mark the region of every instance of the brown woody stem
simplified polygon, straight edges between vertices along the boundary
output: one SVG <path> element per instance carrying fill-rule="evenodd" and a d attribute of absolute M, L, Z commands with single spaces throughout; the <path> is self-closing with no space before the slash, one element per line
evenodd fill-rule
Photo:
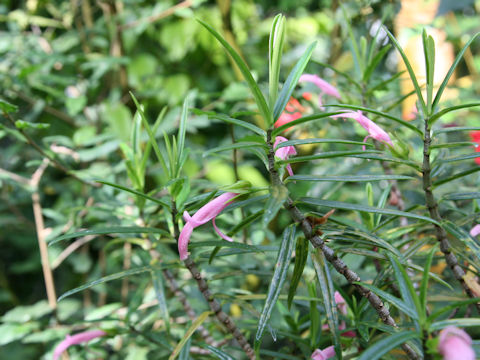
<path fill-rule="evenodd" d="M 285 207 L 289 212 L 293 220 L 299 224 L 307 240 L 311 242 L 314 247 L 320 249 L 323 253 L 326 259 L 330 262 L 337 272 L 344 276 L 347 281 L 354 286 L 361 295 L 368 300 L 379 316 L 384 323 L 393 327 L 398 327 L 380 298 L 368 289 L 357 283 L 362 281 L 360 277 L 343 262 L 335 253 L 316 233 L 309 222 L 304 215 L 294 204 L 289 197 L 285 203 Z M 267 133 L 268 159 L 269 171 L 271 175 L 272 183 L 277 186 L 284 186 L 275 167 L 274 151 L 271 134 L 273 130 L 269 129 Z M 419 355 L 407 344 L 403 344 L 402 347 L 410 359 L 420 359 Z"/>
<path fill-rule="evenodd" d="M 440 214 L 438 204 L 434 196 L 432 189 L 430 154 L 430 147 L 432 140 L 430 134 L 431 129 L 429 128 L 428 117 L 425 121 L 423 161 L 422 171 L 423 177 L 423 188 L 425 195 L 426 204 L 431 218 L 440 223 L 443 220 Z M 435 234 L 440 245 L 440 249 L 444 255 L 447 264 L 453 273 L 455 278 L 457 279 L 468 296 L 472 298 L 476 297 L 472 292 L 464 280 L 465 272 L 459 264 L 456 256 L 451 250 L 451 246 L 445 230 L 440 226 L 434 224 Z M 476 303 L 476 307 L 478 312 L 480 313 L 480 303 Z"/>

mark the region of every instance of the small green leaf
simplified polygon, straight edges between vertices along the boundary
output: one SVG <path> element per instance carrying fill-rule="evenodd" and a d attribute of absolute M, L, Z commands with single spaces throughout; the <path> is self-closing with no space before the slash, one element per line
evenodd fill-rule
<path fill-rule="evenodd" d="M 266 148 L 266 145 L 256 142 L 237 142 L 237 143 L 220 146 L 210 149 L 209 149 L 203 153 L 203 157 L 206 157 L 213 153 L 232 150 L 235 149 L 243 149 L 258 148 L 258 147 L 262 148 Z"/>
<path fill-rule="evenodd" d="M 480 166 L 476 166 L 476 167 L 470 169 L 456 174 L 443 179 L 438 180 L 433 183 L 433 188 L 435 188 L 439 186 L 460 178 L 466 176 L 470 175 L 479 171 L 480 171 Z"/>
<path fill-rule="evenodd" d="M 444 109 L 431 116 L 429 120 L 429 124 L 433 124 L 435 121 L 439 119 L 444 115 L 450 112 L 458 110 L 463 109 L 480 106 L 480 102 L 475 102 L 477 103 L 470 103 L 453 106 Z"/>
<path fill-rule="evenodd" d="M 303 72 L 311 56 L 316 45 L 316 41 L 310 45 L 291 71 L 284 84 L 277 100 L 274 107 L 273 113 L 273 117 L 274 121 L 280 116 L 288 102 L 297 84 L 299 79 Z"/>
<path fill-rule="evenodd" d="M 214 355 L 217 358 L 221 360 L 235 360 L 235 359 L 225 352 L 211 345 L 208 345 L 208 344 L 204 346 L 204 348 L 209 350 L 213 356 Z"/>
<path fill-rule="evenodd" d="M 373 72 L 383 58 L 388 52 L 390 50 L 391 46 L 389 43 L 388 45 L 383 47 L 374 57 L 367 67 L 363 74 L 363 82 L 368 83 L 370 78 L 373 73 Z"/>
<path fill-rule="evenodd" d="M 189 327 L 184 335 L 180 341 L 174 349 L 168 360 L 174 360 L 179 354 L 182 349 L 186 344 L 196 330 L 212 313 L 211 311 L 205 311 L 197 317 L 190 327 Z"/>
<path fill-rule="evenodd" d="M 249 70 L 247 66 L 240 56 L 233 48 L 216 30 L 206 23 L 201 20 L 197 19 L 197 21 L 209 31 L 221 44 L 227 52 L 232 58 L 238 67 L 245 79 L 254 97 L 258 107 L 262 116 L 265 120 L 268 125 L 271 125 L 273 122 L 272 115 L 264 97 L 261 91 Z"/>
<path fill-rule="evenodd" d="M 18 107 L 4 100 L 0 99 L 0 110 L 2 110 L 2 112 L 7 113 L 5 114 L 16 112 L 18 109 Z"/>
<path fill-rule="evenodd" d="M 279 296 L 286 278 L 290 261 L 294 246 L 295 234 L 295 225 L 291 225 L 285 229 L 283 233 L 283 237 L 277 257 L 274 273 L 269 287 L 267 295 L 259 321 L 255 338 L 256 348 L 258 347 L 264 331 L 271 316 L 271 314 Z"/>
<path fill-rule="evenodd" d="M 442 329 L 448 326 L 455 326 L 460 328 L 469 327 L 477 327 L 477 329 L 480 325 L 480 318 L 463 318 L 459 319 L 449 319 L 436 322 L 431 325 L 429 330 L 432 331 L 437 331 Z"/>
<path fill-rule="evenodd" d="M 450 193 L 443 195 L 443 199 L 448 200 L 465 200 L 476 199 L 480 199 L 480 192 L 453 192 L 455 193 Z"/>
<path fill-rule="evenodd" d="M 166 208 L 170 209 L 170 205 L 163 201 L 152 197 L 141 192 L 131 189 L 128 188 L 118 184 L 116 184 L 102 180 L 95 180 L 95 182 L 96 182 L 116 188 L 121 190 L 127 192 L 134 194 L 142 198 L 144 198 L 163 206 L 168 207 Z"/>
<path fill-rule="evenodd" d="M 133 275 L 149 271 L 153 268 L 149 266 L 134 268 L 124 271 L 119 272 L 111 275 L 106 276 L 96 280 L 88 282 L 81 286 L 68 291 L 63 294 L 59 297 L 57 301 L 60 301 L 65 298 L 72 295 L 92 287 L 96 285 L 102 284 L 107 282 L 124 278 Z"/>
<path fill-rule="evenodd" d="M 35 129 L 39 130 L 48 129 L 50 126 L 50 124 L 46 123 L 33 123 L 21 120 L 16 120 L 15 123 L 16 128 L 20 130 L 31 129 Z"/>
<path fill-rule="evenodd" d="M 248 122 L 241 120 L 229 117 L 225 115 L 221 114 L 208 114 L 209 118 L 217 119 L 222 121 L 236 125 L 241 126 L 250 130 L 265 138 L 266 138 L 266 132 L 260 128 Z"/>
<path fill-rule="evenodd" d="M 327 262 L 326 262 L 324 254 L 317 248 L 311 255 L 318 281 L 320 285 L 320 289 L 322 296 L 328 323 L 330 333 L 332 334 L 334 344 L 337 358 L 342 360 L 340 336 L 338 328 L 338 320 L 337 305 L 335 301 L 333 284 Z"/>
<path fill-rule="evenodd" d="M 306 197 L 300 199 L 299 202 L 301 203 L 318 206 L 322 206 L 326 207 L 346 210 L 361 211 L 380 214 L 396 216 L 400 216 L 422 220 L 438 225 L 440 225 L 438 222 L 428 217 L 415 214 L 407 212 L 390 209 L 380 208 L 342 202 L 336 201 L 325 200 L 314 198 L 310 198 Z"/>
<path fill-rule="evenodd" d="M 299 283 L 301 279 L 308 257 L 309 249 L 309 244 L 308 240 L 303 237 L 298 237 L 297 239 L 295 251 L 295 261 L 293 273 L 290 283 L 287 302 L 288 304 L 288 308 L 290 309 Z"/>
<path fill-rule="evenodd" d="M 419 334 L 415 332 L 411 331 L 402 331 L 388 336 L 380 340 L 373 344 L 365 350 L 357 360 L 373 360 L 382 359 L 384 355 L 388 353 L 389 351 L 406 342 L 413 339 L 420 338 Z"/>
<path fill-rule="evenodd" d="M 472 43 L 480 34 L 480 33 L 476 33 L 465 45 L 462 49 L 458 54 L 449 70 L 442 83 L 437 91 L 435 98 L 432 105 L 432 109 L 435 109 L 438 104 L 439 104 L 441 97 L 449 81 L 456 68 L 460 62 L 464 54 L 468 48 Z"/>
<path fill-rule="evenodd" d="M 288 181 L 304 181 L 341 182 L 368 182 L 372 181 L 395 180 L 410 180 L 414 177 L 399 175 L 344 175 L 332 176 L 310 175 L 294 175 L 287 178 Z"/>
<path fill-rule="evenodd" d="M 90 235 L 120 234 L 132 234 L 139 233 L 137 234 L 145 233 L 162 234 L 162 235 L 170 237 L 170 234 L 166 230 L 155 228 L 144 227 L 130 226 L 119 227 L 111 226 L 113 227 L 99 228 L 93 229 L 75 232 L 63 235 L 52 240 L 47 244 L 50 246 L 59 242 L 63 240 Z"/>
<path fill-rule="evenodd" d="M 421 284 L 420 285 L 420 302 L 422 310 L 421 310 L 423 314 L 426 314 L 427 308 L 427 299 L 429 279 L 429 274 L 434 255 L 437 250 L 437 246 L 435 245 L 431 249 L 426 262 L 424 266 L 424 270 Z"/>
<path fill-rule="evenodd" d="M 266 228 L 270 222 L 275 217 L 278 212 L 282 207 L 288 196 L 288 191 L 286 187 L 282 185 L 274 185 L 271 189 L 269 198 L 265 205 L 264 210 L 262 221 L 263 227 Z"/>
<path fill-rule="evenodd" d="M 385 32 L 386 32 L 393 44 L 400 54 L 403 60 L 409 74 L 411 80 L 415 89 L 416 94 L 422 108 L 423 114 L 428 114 L 424 98 L 423 99 L 422 91 L 419 85 L 414 71 L 406 55 L 401 46 L 394 36 L 390 32 L 385 26 L 384 28 Z M 433 107 L 436 105 L 434 101 Z M 438 97 L 438 91 L 437 94 Z"/>
<path fill-rule="evenodd" d="M 433 94 L 434 82 L 434 76 L 435 54 L 435 46 L 433 38 L 427 34 L 425 29 L 423 29 L 422 37 L 423 41 L 423 47 L 425 60 L 426 72 L 426 77 L 427 99 L 427 108 L 429 111 L 428 116 L 433 112 L 432 106 L 431 108 Z"/>
<path fill-rule="evenodd" d="M 269 106 L 271 110 L 274 106 L 278 95 L 279 81 L 279 77 L 281 65 L 281 59 L 284 45 L 285 35 L 285 18 L 282 14 L 278 14 L 273 21 L 269 41 Z"/>

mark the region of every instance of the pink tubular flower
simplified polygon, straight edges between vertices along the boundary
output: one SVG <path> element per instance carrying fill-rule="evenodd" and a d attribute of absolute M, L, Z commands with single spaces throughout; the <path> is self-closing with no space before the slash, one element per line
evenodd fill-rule
<path fill-rule="evenodd" d="M 340 313 L 344 315 L 345 317 L 347 314 L 347 305 L 345 300 L 342 296 L 338 291 L 335 291 L 334 296 L 335 302 Z M 340 334 L 345 337 L 349 337 L 353 338 L 356 337 L 356 333 L 353 331 L 347 331 Z M 346 328 L 346 324 L 343 320 L 338 327 L 339 330 L 343 330 Z M 322 326 L 322 330 L 328 330 L 329 328 L 328 324 L 325 324 Z"/>
<path fill-rule="evenodd" d="M 474 226 L 470 231 L 470 235 L 473 237 L 474 237 L 480 234 L 480 224 L 478 224 Z"/>
<path fill-rule="evenodd" d="M 312 353 L 311 358 L 311 359 L 316 360 L 326 360 L 331 358 L 335 356 L 335 353 L 334 346 L 330 346 L 322 350 L 321 349 L 317 349 Z"/>
<path fill-rule="evenodd" d="M 469 335 L 465 331 L 454 326 L 448 326 L 441 331 L 439 336 L 438 351 L 442 355 L 444 360 L 475 360 L 475 354 L 472 348 L 472 341 Z"/>
<path fill-rule="evenodd" d="M 106 332 L 99 330 L 94 330 L 92 331 L 87 331 L 76 334 L 72 336 L 68 335 L 66 337 L 54 350 L 53 360 L 59 359 L 62 353 L 67 350 L 70 346 L 83 343 L 88 342 L 96 338 L 101 337 L 106 335 Z"/>
<path fill-rule="evenodd" d="M 188 258 L 188 245 L 193 229 L 210 221 L 211 219 L 215 230 L 222 238 L 228 241 L 233 241 L 233 239 L 222 233 L 217 227 L 215 223 L 215 219 L 223 209 L 230 204 L 232 199 L 238 195 L 237 193 L 228 192 L 219 196 L 208 203 L 201 208 L 191 217 L 186 210 L 183 215 L 183 216 L 186 223 L 181 232 L 178 241 L 178 248 L 181 260 Z"/>
<path fill-rule="evenodd" d="M 320 89 L 319 102 L 319 107 L 323 110 L 323 104 L 322 97 L 324 94 L 340 99 L 340 94 L 338 90 L 332 85 L 318 76 L 314 74 L 302 74 L 299 79 L 299 83 L 305 82 L 309 82 L 314 84 Z"/>
<path fill-rule="evenodd" d="M 283 160 L 284 160 L 288 159 L 290 155 L 296 155 L 297 153 L 294 146 L 285 146 L 275 151 L 275 156 Z M 277 136 L 275 140 L 274 147 L 276 149 L 277 145 L 283 142 L 288 141 L 287 139 L 281 136 Z M 290 176 L 293 176 L 293 172 L 290 164 L 286 164 L 286 168 Z"/>
<path fill-rule="evenodd" d="M 335 119 L 338 118 L 350 118 L 356 120 L 369 134 L 364 138 L 364 142 L 369 138 L 373 138 L 373 139 L 387 143 L 392 146 L 394 146 L 388 134 L 381 128 L 371 120 L 362 114 L 359 110 L 355 112 L 354 111 L 350 111 L 336 115 L 330 116 Z"/>
<path fill-rule="evenodd" d="M 480 131 L 474 131 L 470 133 L 470 135 L 473 141 L 476 142 L 475 148 L 475 152 L 480 152 Z M 480 157 L 476 157 L 475 159 L 475 163 L 479 165 L 480 165 Z"/>

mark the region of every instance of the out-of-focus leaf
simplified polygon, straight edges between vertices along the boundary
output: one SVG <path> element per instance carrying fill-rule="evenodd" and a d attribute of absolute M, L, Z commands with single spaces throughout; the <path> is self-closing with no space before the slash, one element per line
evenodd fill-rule
<path fill-rule="evenodd" d="M 308 240 L 303 237 L 298 237 L 297 240 L 295 250 L 295 261 L 293 274 L 290 283 L 287 304 L 288 302 L 288 308 L 290 308 L 294 298 L 295 294 L 306 264 L 308 257 L 309 244 Z"/>
<path fill-rule="evenodd" d="M 174 349 L 172 353 L 169 358 L 169 360 L 174 360 L 179 354 L 182 349 L 193 334 L 196 330 L 212 313 L 211 311 L 205 311 L 197 317 L 190 327 L 187 330 L 183 337 Z"/>
<path fill-rule="evenodd" d="M 21 120 L 16 120 L 15 123 L 16 128 L 20 130 L 33 129 L 41 130 L 50 128 L 50 124 L 44 123 L 33 123 Z"/>
<path fill-rule="evenodd" d="M 378 341 L 366 349 L 357 360 L 373 360 L 380 359 L 387 353 L 391 350 L 404 343 L 408 341 L 413 339 L 420 338 L 420 336 L 417 332 L 409 331 L 403 331 L 388 336 Z"/>
<path fill-rule="evenodd" d="M 262 220 L 263 227 L 267 227 L 271 220 L 275 217 L 278 212 L 282 207 L 288 196 L 288 191 L 285 186 L 278 185 L 280 186 L 272 186 L 269 198 L 265 205 Z"/>
<path fill-rule="evenodd" d="M 12 113 L 17 111 L 18 109 L 18 107 L 4 100 L 0 99 L 0 110 L 5 113 Z"/>
<path fill-rule="evenodd" d="M 272 279 L 268 290 L 267 295 L 259 321 L 255 338 L 255 348 L 258 348 L 265 329 L 267 325 L 274 307 L 282 289 L 287 274 L 290 261 L 294 246 L 295 234 L 295 225 L 291 225 L 285 229 L 283 233 L 283 237 L 278 254 Z"/>

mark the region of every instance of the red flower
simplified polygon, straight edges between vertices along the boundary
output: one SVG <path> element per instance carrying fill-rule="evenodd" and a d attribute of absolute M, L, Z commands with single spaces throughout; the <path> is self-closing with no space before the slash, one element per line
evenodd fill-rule
<path fill-rule="evenodd" d="M 475 152 L 480 152 L 480 131 L 474 131 L 470 133 L 472 140 L 473 141 L 477 143 L 475 146 Z M 480 157 L 476 157 L 478 158 L 475 158 L 475 163 L 479 165 L 480 165 Z"/>

